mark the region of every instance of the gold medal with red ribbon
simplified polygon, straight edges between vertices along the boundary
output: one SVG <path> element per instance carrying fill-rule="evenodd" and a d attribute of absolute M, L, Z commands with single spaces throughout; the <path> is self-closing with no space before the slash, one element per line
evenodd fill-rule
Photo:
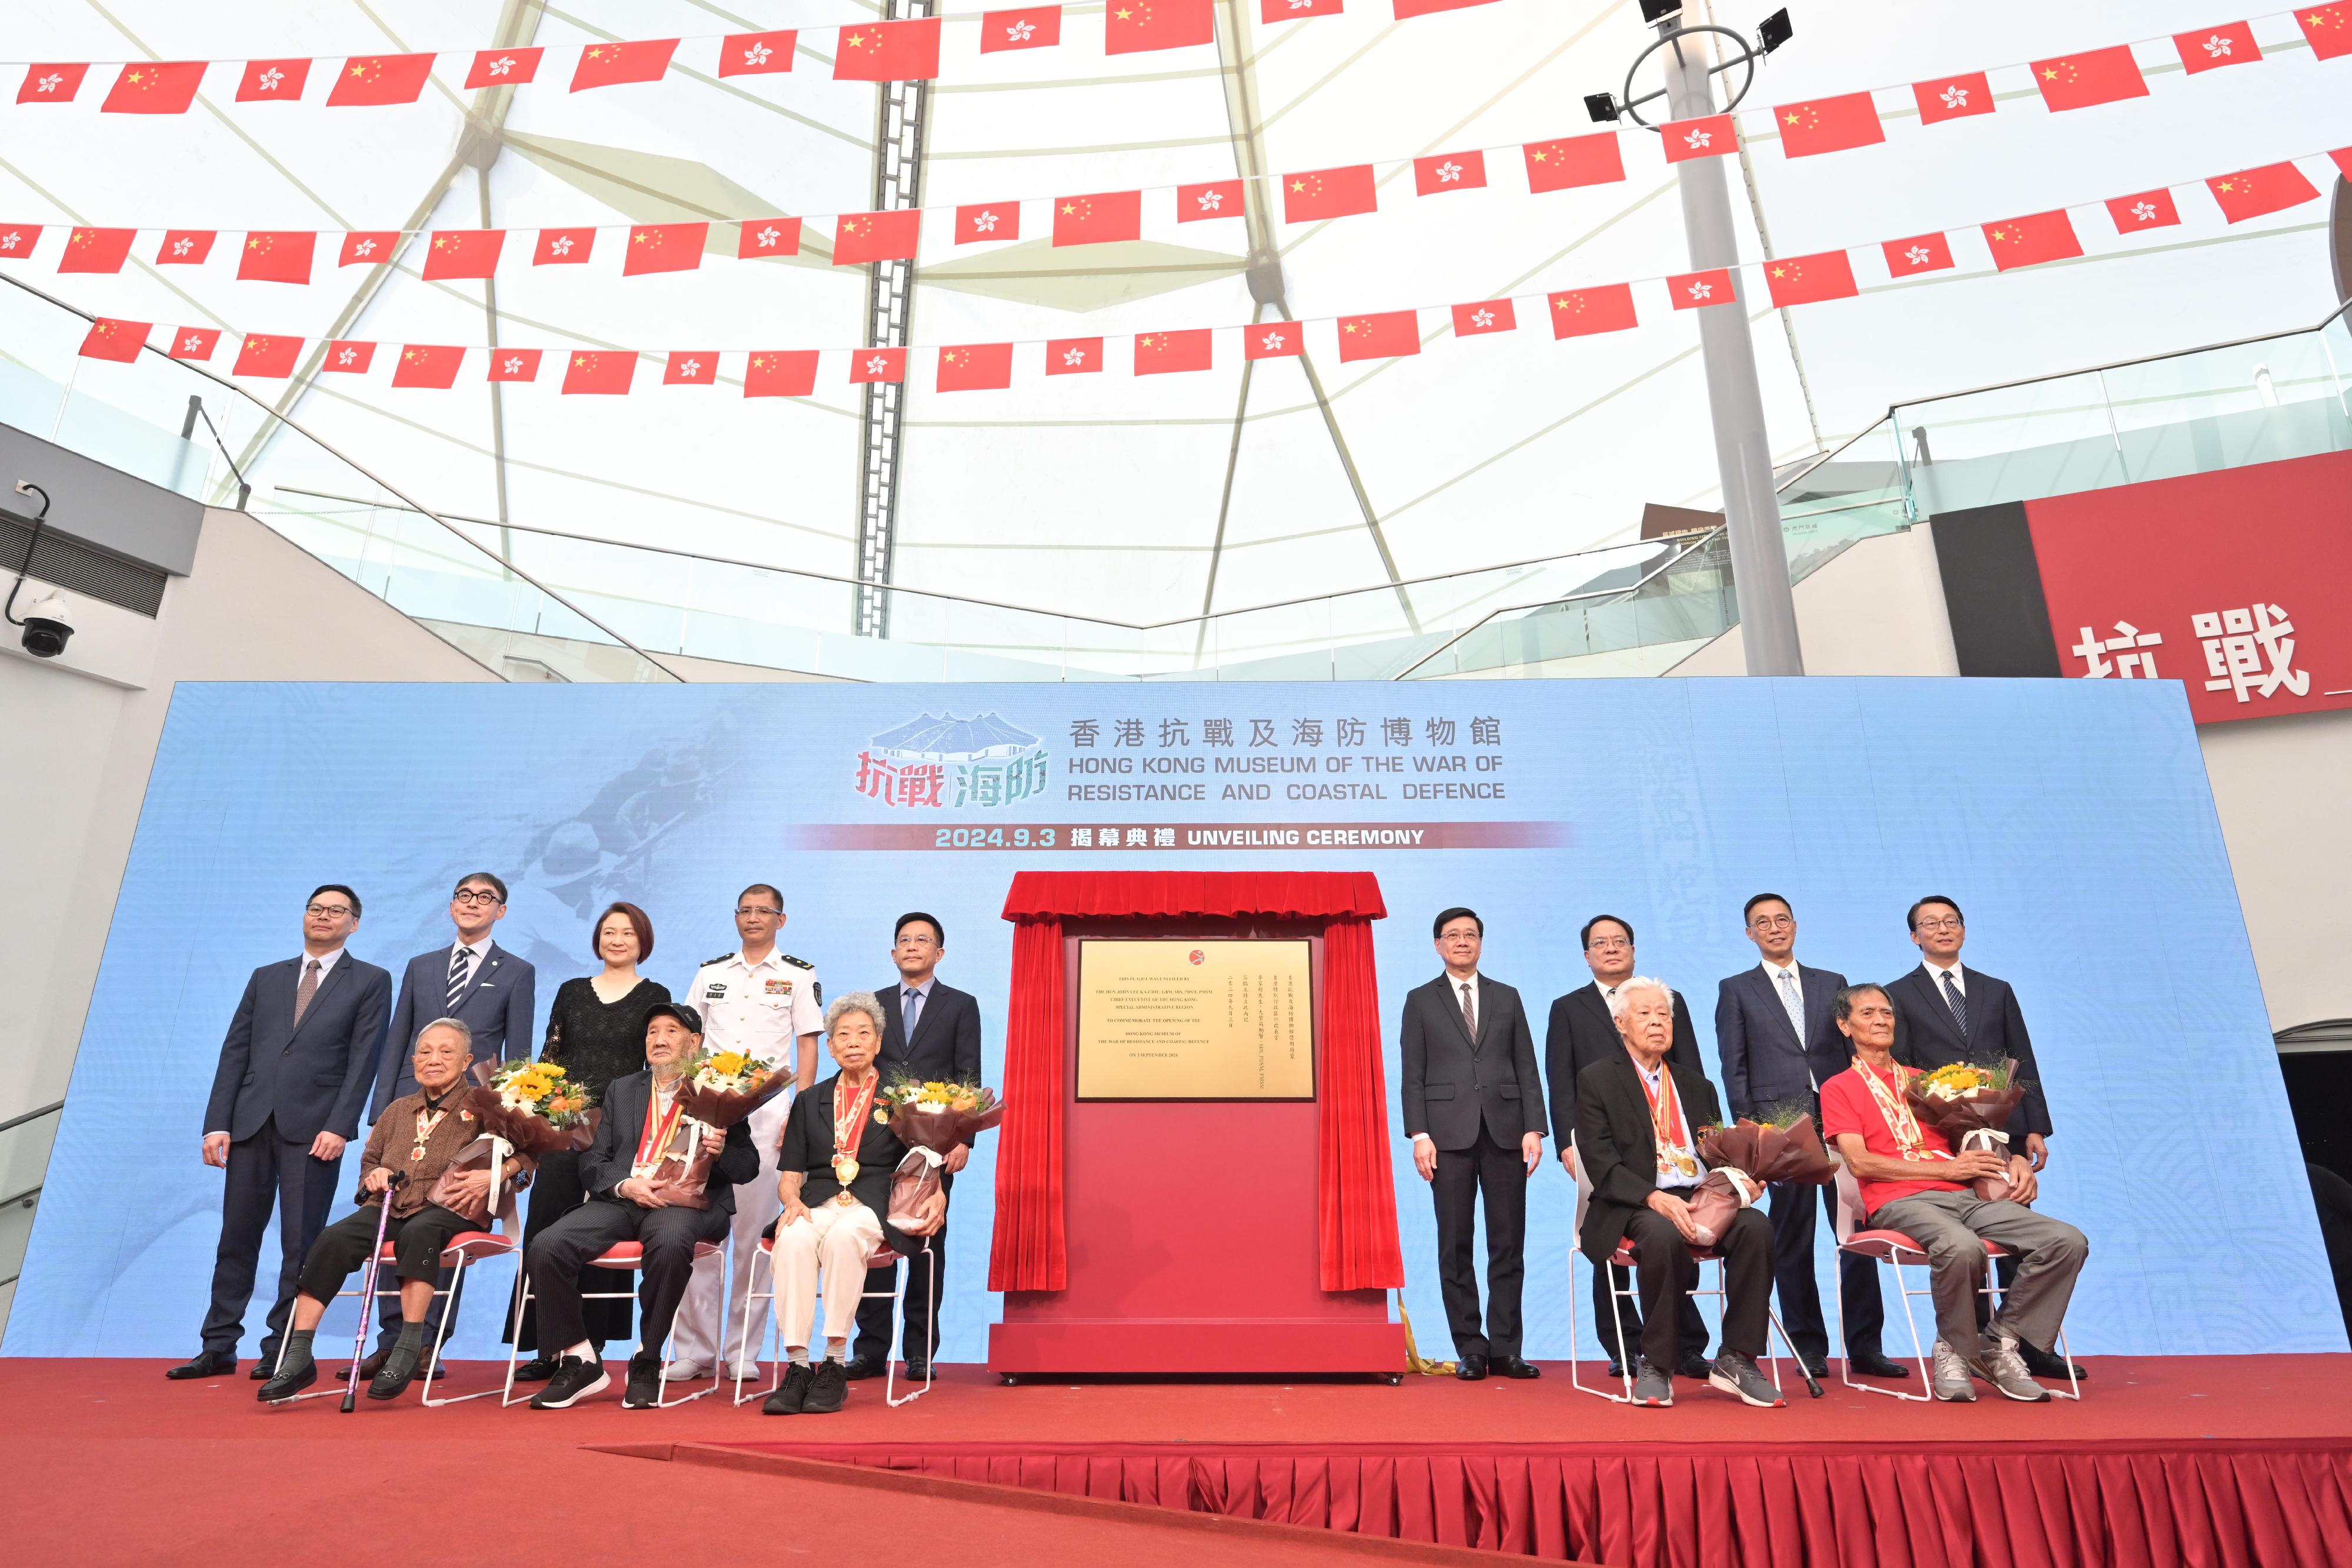
<path fill-rule="evenodd" d="M 632 1167 L 633 1176 L 650 1177 L 658 1167 L 667 1153 L 682 1115 L 682 1103 L 674 1093 L 667 1113 L 656 1116 L 650 1108 Z"/>
<path fill-rule="evenodd" d="M 1670 1071 L 1662 1063 L 1659 1071 L 1659 1090 L 1651 1089 L 1646 1073 L 1642 1075 L 1644 1092 L 1649 1104 L 1659 1170 L 1695 1177 L 1698 1171 L 1696 1160 L 1687 1150 L 1689 1138 Z"/>
<path fill-rule="evenodd" d="M 861 1168 L 855 1154 L 879 1085 L 879 1072 L 871 1076 L 845 1106 L 844 1092 L 848 1086 L 844 1079 L 836 1078 L 834 1097 L 835 1147 L 832 1165 L 837 1180 L 845 1189 L 854 1182 Z"/>
<path fill-rule="evenodd" d="M 1921 1129 L 1902 1091 L 1912 1073 L 1898 1063 L 1894 1064 L 1895 1083 L 1891 1087 L 1858 1055 L 1853 1065 L 1861 1073 L 1897 1145 L 1898 1157 L 1907 1161 L 1952 1158 L 1948 1151 L 1927 1150 Z"/>

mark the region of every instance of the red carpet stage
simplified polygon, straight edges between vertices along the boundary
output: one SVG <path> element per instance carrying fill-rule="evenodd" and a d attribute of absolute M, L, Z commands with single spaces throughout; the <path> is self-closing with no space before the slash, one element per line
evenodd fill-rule
<path fill-rule="evenodd" d="M 576 1563 L 580 1524 L 541 1536 L 522 1512 L 590 1507 L 605 1546 L 659 1545 L 651 1498 L 688 1511 L 699 1491 L 740 1521 L 740 1536 L 811 1550 L 871 1552 L 877 1513 L 954 1547 L 963 1565 L 1119 1558 L 1124 1568 L 1213 1563 L 1476 1562 L 1484 1552 L 1660 1568 L 2099 1568 L 2105 1564 L 2352 1564 L 2352 1355 L 2098 1360 L 2083 1405 L 1922 1406 L 1844 1391 L 1775 1411 L 1748 1410 L 1690 1383 L 1674 1411 L 1633 1411 L 1576 1394 L 1556 1363 L 1536 1385 L 1410 1377 L 1402 1387 L 1359 1384 L 1000 1384 L 979 1368 L 954 1367 L 931 1396 L 895 1412 L 865 1383 L 838 1416 L 772 1419 L 709 1398 L 676 1411 L 621 1411 L 615 1390 L 571 1413 L 499 1410 L 492 1400 L 427 1411 L 410 1399 L 342 1416 L 331 1398 L 263 1410 L 244 1376 L 194 1386 L 165 1384 L 161 1362 L 0 1360 L 0 1394 L 26 1435 L 0 1440 L 12 1487 L 11 1555 L 28 1561 L 109 1562 L 312 1557 L 350 1550 L 361 1509 L 431 1518 L 433 1498 L 470 1497 L 463 1519 L 486 1521 L 464 1547 L 401 1561 Z M 491 1368 L 461 1364 L 452 1391 L 482 1385 Z"/>

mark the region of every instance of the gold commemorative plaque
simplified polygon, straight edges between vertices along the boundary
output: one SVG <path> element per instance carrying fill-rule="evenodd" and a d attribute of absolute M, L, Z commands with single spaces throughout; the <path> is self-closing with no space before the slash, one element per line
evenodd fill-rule
<path fill-rule="evenodd" d="M 1077 1098 L 1087 1100 L 1313 1100 L 1315 1090 L 1309 942 L 1305 939 L 1233 940 L 1181 938 L 1170 940 L 1083 939 L 1078 945 Z"/>

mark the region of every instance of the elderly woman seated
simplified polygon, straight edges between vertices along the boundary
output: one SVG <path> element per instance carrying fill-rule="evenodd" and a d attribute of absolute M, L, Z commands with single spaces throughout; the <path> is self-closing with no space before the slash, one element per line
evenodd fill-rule
<path fill-rule="evenodd" d="M 870 1258 L 884 1242 L 908 1252 L 938 1228 L 946 1211 L 943 1193 L 927 1199 L 919 1222 L 903 1232 L 886 1224 L 893 1174 L 908 1148 L 891 1133 L 876 1063 L 884 1029 L 883 1007 L 871 991 L 836 998 L 824 1015 L 829 1050 L 840 1071 L 800 1094 L 788 1115 L 778 1163 L 782 1211 L 773 1229 L 776 1312 L 790 1366 L 782 1382 L 762 1406 L 767 1415 L 840 1411 L 847 1399 L 846 1351 Z M 812 1368 L 809 1353 L 822 1281 L 825 1354 L 821 1365 Z"/>

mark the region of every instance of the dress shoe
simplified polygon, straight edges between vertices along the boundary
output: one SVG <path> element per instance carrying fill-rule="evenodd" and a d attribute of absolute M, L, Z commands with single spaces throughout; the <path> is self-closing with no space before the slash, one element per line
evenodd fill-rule
<path fill-rule="evenodd" d="M 389 1401 L 399 1398 L 418 1374 L 422 1347 L 396 1346 L 368 1359 L 380 1364 L 373 1374 L 366 1374 L 366 1364 L 362 1364 L 362 1372 L 369 1376 L 368 1396 L 372 1400 Z"/>
<path fill-rule="evenodd" d="M 701 1380 L 708 1375 L 708 1370 L 701 1363 L 687 1360 L 680 1360 L 670 1364 L 661 1375 L 662 1381 L 672 1383 L 683 1383 Z"/>
<path fill-rule="evenodd" d="M 843 1408 L 847 1397 L 847 1382 L 845 1364 L 829 1359 L 816 1367 L 802 1406 L 803 1413 L 814 1414 L 835 1413 Z"/>
<path fill-rule="evenodd" d="M 814 1369 L 805 1363 L 796 1363 L 788 1367 L 782 1384 L 768 1396 L 761 1407 L 763 1414 L 772 1416 L 794 1415 L 802 1413 L 814 1375 Z"/>
<path fill-rule="evenodd" d="M 1622 1362 L 1612 1358 L 1607 1362 L 1607 1372 L 1610 1378 L 1622 1380 L 1624 1375 Z"/>
<path fill-rule="evenodd" d="M 2069 1375 L 2069 1363 L 2057 1355 L 2020 1340 L 2017 1343 L 2017 1351 L 2027 1371 L 2034 1377 L 2058 1381 L 2065 1380 Z M 2079 1364 L 2073 1364 L 2073 1376 L 2078 1381 L 2089 1380 L 2089 1371 Z"/>
<path fill-rule="evenodd" d="M 233 1353 L 201 1351 L 188 1363 L 167 1369 L 165 1375 L 171 1380 L 190 1380 L 233 1375 L 236 1367 L 236 1359 Z"/>
<path fill-rule="evenodd" d="M 931 1371 L 929 1362 L 909 1362 L 906 1363 L 902 1375 L 903 1381 L 913 1383 L 923 1383 L 931 1380 Z"/>
<path fill-rule="evenodd" d="M 1896 1380 L 1905 1379 L 1912 1375 L 1912 1369 L 1875 1351 L 1865 1353 L 1849 1353 L 1846 1371 L 1854 1375 Z"/>
<path fill-rule="evenodd" d="M 558 1361 L 541 1355 L 516 1367 L 513 1374 L 514 1382 L 521 1383 L 546 1382 L 552 1379 L 558 1368 Z"/>
<path fill-rule="evenodd" d="M 319 1375 L 315 1361 L 308 1355 L 297 1357 L 289 1355 L 283 1369 L 267 1380 L 257 1393 L 259 1403 L 273 1404 L 289 1399 L 317 1382 Z"/>
<path fill-rule="evenodd" d="M 877 1357 L 858 1356 L 843 1364 L 843 1375 L 846 1381 L 857 1381 L 884 1376 L 887 1371 L 885 1359 Z"/>
<path fill-rule="evenodd" d="M 1825 1356 L 1804 1353 L 1799 1358 L 1803 1367 L 1816 1381 L 1829 1376 L 1827 1361 Z"/>
<path fill-rule="evenodd" d="M 1488 1375 L 1489 1364 L 1488 1356 L 1481 1353 L 1471 1353 L 1460 1355 L 1455 1365 L 1454 1377 L 1464 1381 L 1484 1380 Z"/>
<path fill-rule="evenodd" d="M 272 1375 L 278 1359 L 274 1354 L 265 1353 L 247 1375 L 250 1379 L 256 1381 L 267 1381 Z"/>
<path fill-rule="evenodd" d="M 1496 1374 L 1505 1377 L 1523 1380 L 1539 1378 L 1542 1373 L 1538 1367 L 1517 1355 L 1496 1357 L 1490 1361 L 1490 1369 Z"/>
<path fill-rule="evenodd" d="M 1714 1374 L 1715 1366 L 1702 1351 L 1689 1350 L 1680 1354 L 1676 1367 L 1676 1374 L 1685 1378 L 1703 1381 L 1709 1380 Z"/>
<path fill-rule="evenodd" d="M 359 1376 L 362 1382 L 371 1382 L 380 1375 L 383 1369 L 389 1352 L 381 1349 L 372 1354 L 359 1364 Z M 439 1380 L 447 1377 L 448 1370 L 446 1364 L 435 1364 L 429 1375 L 430 1380 Z M 412 1375 L 418 1376 L 429 1375 L 420 1371 Z M 424 1356 L 420 1351 L 419 1361 Z"/>

